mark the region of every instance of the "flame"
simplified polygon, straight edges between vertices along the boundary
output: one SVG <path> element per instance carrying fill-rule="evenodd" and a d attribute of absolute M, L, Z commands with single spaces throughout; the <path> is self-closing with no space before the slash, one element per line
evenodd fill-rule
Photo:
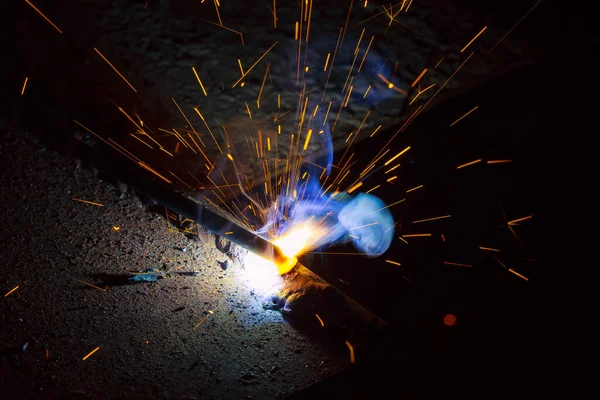
<path fill-rule="evenodd" d="M 290 232 L 272 242 L 280 248 L 285 256 L 290 257 L 294 257 L 301 253 L 306 248 L 309 241 L 314 232 L 308 224 L 300 227 L 292 229 Z"/>
<path fill-rule="evenodd" d="M 311 240 L 317 232 L 315 228 L 308 224 L 292 228 L 289 232 L 273 241 L 273 244 L 279 247 L 288 260 L 279 264 L 263 258 L 251 252 L 248 253 L 245 259 L 245 266 L 246 276 L 248 280 L 255 289 L 266 292 L 273 291 L 282 281 L 280 276 L 287 273 L 295 266 L 297 261 L 296 256 L 300 254 L 310 246 Z"/>

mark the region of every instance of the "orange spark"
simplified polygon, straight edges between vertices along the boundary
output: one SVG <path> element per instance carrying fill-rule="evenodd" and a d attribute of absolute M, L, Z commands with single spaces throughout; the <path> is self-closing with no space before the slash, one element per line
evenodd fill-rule
<path fill-rule="evenodd" d="M 346 340 L 345 343 L 349 350 L 350 354 L 350 362 L 353 364 L 355 361 L 354 349 L 350 342 Z M 351 3 L 352 5 L 352 2 Z"/>
<path fill-rule="evenodd" d="M 26 77 L 24 83 L 22 87 L 21 95 L 24 95 L 25 89 L 28 81 L 28 77 Z"/>
<path fill-rule="evenodd" d="M 414 191 L 423 187 L 425 185 L 419 185 L 419 186 L 412 188 L 406 191 L 406 193 L 408 193 Z"/>
<path fill-rule="evenodd" d="M 487 28 L 487 26 L 483 26 L 485 27 L 470 41 L 460 50 L 461 53 L 477 39 Z"/>
<path fill-rule="evenodd" d="M 323 321 L 318 314 L 315 313 L 316 318 L 318 319 L 322 327 L 324 327 L 325 326 Z"/>
<path fill-rule="evenodd" d="M 388 170 L 383 173 L 386 174 L 394 170 L 400 166 L 400 164 L 398 164 Z"/>
<path fill-rule="evenodd" d="M 62 34 L 63 32 L 47 17 L 36 7 L 28 0 L 25 0 L 25 2 L 29 5 L 42 17 L 50 24 L 60 33 Z"/>
<path fill-rule="evenodd" d="M 529 280 L 528 278 L 520 274 L 514 270 L 513 269 L 509 269 L 509 273 L 510 272 L 523 279 L 527 281 Z"/>
<path fill-rule="evenodd" d="M 103 207 L 103 204 L 93 202 L 76 198 L 72 198 L 72 200 L 80 202 L 97 206 L 102 207 Z"/>
<path fill-rule="evenodd" d="M 75 278 L 71 278 L 74 280 L 89 286 L 102 291 L 105 292 L 107 292 L 107 290 L 94 285 L 84 281 Z"/>
<path fill-rule="evenodd" d="M 481 159 L 477 159 L 479 160 L 475 160 L 471 162 L 469 162 L 465 164 L 458 166 L 457 169 L 461 169 L 461 168 L 465 167 L 478 163 L 482 161 Z"/>
<path fill-rule="evenodd" d="M 510 34 L 516 27 L 519 23 L 523 21 L 531 11 L 533 11 L 541 1 L 542 0 L 538 0 L 533 6 L 532 8 L 528 10 L 526 14 L 505 34 L 492 48 L 488 53 L 489 54 Z"/>
<path fill-rule="evenodd" d="M 133 137 L 151 149 L 153 149 L 153 147 L 147 143 L 137 136 L 133 134 L 129 134 Z"/>
<path fill-rule="evenodd" d="M 308 146 L 312 133 L 312 129 L 309 129 L 305 141 L 303 148 L 303 150 L 306 150 Z"/>
<path fill-rule="evenodd" d="M 491 160 L 487 161 L 487 164 L 491 164 L 504 163 L 508 163 L 512 161 L 513 160 Z"/>
<path fill-rule="evenodd" d="M 411 85 L 411 87 L 414 87 L 422 78 L 428 70 L 427 68 L 424 68 L 422 71 L 413 82 Z"/>
<path fill-rule="evenodd" d="M 112 65 L 108 60 L 98 49 L 94 47 L 94 49 L 115 72 L 126 82 L 133 91 L 137 93 L 137 91 L 131 84 L 117 69 L 117 68 Z"/>
<path fill-rule="evenodd" d="M 479 249 L 487 251 L 500 252 L 500 250 L 492 248 L 485 247 L 481 247 L 480 245 Z"/>
<path fill-rule="evenodd" d="M 473 267 L 473 265 L 457 263 L 451 262 L 446 262 L 445 260 L 444 264 L 447 265 L 449 265 L 465 267 Z"/>
<path fill-rule="evenodd" d="M 4 295 L 4 297 L 6 297 L 13 293 L 14 292 L 19 288 L 19 285 L 18 285 Z"/>
<path fill-rule="evenodd" d="M 402 235 L 403 238 L 422 237 L 428 237 L 432 236 L 431 233 L 426 233 L 422 234 L 410 234 Z"/>
<path fill-rule="evenodd" d="M 452 216 L 450 215 L 446 215 L 444 216 L 436 217 L 420 220 L 414 221 L 412 222 L 413 224 L 425 222 L 442 219 L 449 218 Z"/>
<path fill-rule="evenodd" d="M 278 43 L 277 40 L 272 46 L 263 53 L 255 63 L 244 73 L 240 79 L 233 84 L 232 88 L 234 88 L 240 81 L 244 79 L 247 74 L 267 55 Z"/>
<path fill-rule="evenodd" d="M 444 316 L 443 321 L 444 325 L 451 327 L 451 326 L 455 325 L 456 321 L 456 317 L 452 314 L 448 314 Z"/>
<path fill-rule="evenodd" d="M 170 184 L 173 183 L 146 164 L 140 161 L 138 161 L 138 165 L 139 165 L 145 169 L 152 173 L 166 182 Z"/>
<path fill-rule="evenodd" d="M 373 35 L 366 50 L 363 56 L 363 58 L 360 64 L 358 69 L 357 74 L 361 72 L 360 71 L 366 58 L 372 43 L 374 37 Z"/>
<path fill-rule="evenodd" d="M 508 225 L 512 225 L 517 223 L 518 222 L 523 221 L 529 219 L 533 217 L 534 216 L 531 215 L 524 217 L 514 220 L 508 222 Z"/>
<path fill-rule="evenodd" d="M 369 86 L 365 92 L 363 96 L 363 99 L 366 98 L 367 95 L 371 88 L 371 85 L 369 85 Z"/>
<path fill-rule="evenodd" d="M 386 259 L 385 262 L 395 265 L 400 266 L 402 265 L 400 263 L 395 261 L 389 260 Z"/>
<path fill-rule="evenodd" d="M 83 358 L 82 360 L 86 360 L 88 358 L 100 349 L 100 346 L 99 346 L 93 350 L 88 354 L 84 357 Z"/>
<path fill-rule="evenodd" d="M 370 136 L 371 137 L 373 137 L 377 131 L 381 128 L 382 125 L 379 125 L 373 132 Z"/>
<path fill-rule="evenodd" d="M 443 56 L 438 62 L 435 66 L 434 68 L 436 68 L 440 65 L 443 60 L 444 60 L 445 56 Z"/>
<path fill-rule="evenodd" d="M 398 177 L 396 176 L 394 176 L 389 178 L 388 177 L 387 182 L 392 182 L 390 181 L 397 179 Z"/>
<path fill-rule="evenodd" d="M 450 124 L 451 128 L 453 126 L 457 123 L 463 119 L 478 108 L 478 106 L 475 106 L 475 107 L 463 115 L 452 123 Z"/>
<path fill-rule="evenodd" d="M 207 95 L 207 91 L 206 93 L 205 89 L 197 72 L 195 69 L 196 68 L 192 66 L 192 69 L 204 94 L 206 97 Z"/>
<path fill-rule="evenodd" d="M 363 182 L 360 182 L 358 183 L 349 189 L 347 193 L 351 193 L 362 186 L 363 184 Z"/>
<path fill-rule="evenodd" d="M 368 190 L 366 193 L 369 193 L 380 187 L 380 185 L 378 185 Z"/>
<path fill-rule="evenodd" d="M 383 207 L 377 210 L 373 211 L 373 213 L 377 212 L 382 210 L 393 206 L 400 203 L 404 202 L 407 199 L 402 199 L 389 205 L 385 207 Z"/>
<path fill-rule="evenodd" d="M 409 145 L 408 147 L 403 150 L 395 156 L 393 157 L 385 163 L 384 162 L 384 166 L 386 166 L 399 157 L 411 148 Z"/>
<path fill-rule="evenodd" d="M 120 230 L 120 227 L 115 225 L 114 227 L 113 225 L 113 230 L 117 232 Z"/>

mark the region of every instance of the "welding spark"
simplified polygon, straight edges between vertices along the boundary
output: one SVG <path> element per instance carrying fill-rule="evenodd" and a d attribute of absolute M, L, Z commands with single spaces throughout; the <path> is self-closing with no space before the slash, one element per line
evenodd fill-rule
<path fill-rule="evenodd" d="M 96 352 L 100 349 L 100 346 L 99 346 L 93 350 L 85 356 L 84 356 L 82 360 L 86 361 L 85 360 L 87 359 Z"/>
<path fill-rule="evenodd" d="M 523 279 L 526 281 L 530 280 L 526 277 L 520 274 L 514 270 L 513 269 L 509 269 L 509 273 L 510 272 Z"/>
<path fill-rule="evenodd" d="M 408 193 L 419 189 L 423 187 L 423 185 L 419 185 L 419 186 L 412 188 L 406 191 L 406 193 Z"/>
<path fill-rule="evenodd" d="M 8 296 L 17 290 L 20 286 L 18 285 L 12 289 L 3 296 L 6 297 Z"/>
<path fill-rule="evenodd" d="M 26 77 L 22 87 L 21 95 L 24 95 L 25 89 L 28 81 L 28 77 Z"/>
<path fill-rule="evenodd" d="M 486 251 L 500 252 L 500 250 L 492 248 L 485 247 L 481 247 L 480 245 L 479 249 Z"/>
<path fill-rule="evenodd" d="M 480 106 L 475 106 L 475 107 L 463 115 L 452 123 L 450 124 L 451 128 L 453 126 L 460 121 L 477 109 Z"/>
<path fill-rule="evenodd" d="M 63 33 L 61 29 L 60 29 L 47 17 L 35 6 L 28 0 L 25 0 L 25 2 L 29 5 L 43 18 L 53 27 L 60 33 L 62 34 Z"/>
<path fill-rule="evenodd" d="M 98 49 L 94 47 L 94 49 L 107 64 L 121 77 L 134 92 L 138 92 L 137 91 L 129 81 L 119 72 L 117 68 L 113 66 L 113 65 Z"/>
<path fill-rule="evenodd" d="M 457 169 L 460 169 L 468 166 L 473 165 L 482 161 L 481 159 L 477 159 L 477 160 L 472 161 L 458 166 Z"/>
<path fill-rule="evenodd" d="M 71 278 L 74 280 L 78 282 L 82 283 L 91 287 L 102 291 L 106 293 L 107 291 L 107 290 L 94 285 L 84 281 L 75 278 Z"/>
<path fill-rule="evenodd" d="M 471 268 L 474 266 L 472 265 L 459 263 L 451 262 L 446 262 L 445 260 L 444 264 L 447 265 L 458 266 L 463 267 L 467 267 Z"/>
<path fill-rule="evenodd" d="M 93 205 L 101 207 L 103 207 L 103 204 L 98 203 L 89 201 L 76 198 L 72 198 L 73 201 L 75 201 L 79 202 Z"/>
<path fill-rule="evenodd" d="M 322 327 L 326 326 L 325 325 L 322 319 L 319 315 L 315 313 L 316 318 L 318 319 Z"/>
<path fill-rule="evenodd" d="M 449 218 L 452 216 L 450 215 L 444 215 L 446 216 L 435 217 L 421 220 L 413 221 L 412 223 L 414 224 L 431 221 L 435 220 L 446 219 L 444 218 Z"/>
<path fill-rule="evenodd" d="M 487 26 L 484 26 L 484 28 L 463 47 L 460 51 L 461 53 L 463 52 L 487 29 Z"/>
<path fill-rule="evenodd" d="M 346 340 L 345 343 L 349 350 L 350 354 L 350 361 L 353 365 L 355 361 L 354 349 L 352 345 L 349 341 Z"/>

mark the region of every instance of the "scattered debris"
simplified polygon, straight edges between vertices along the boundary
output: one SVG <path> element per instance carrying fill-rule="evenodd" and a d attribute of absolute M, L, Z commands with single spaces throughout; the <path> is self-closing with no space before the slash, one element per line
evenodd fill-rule
<path fill-rule="evenodd" d="M 229 255 L 229 254 L 231 250 L 232 242 L 228 240 L 217 234 L 215 234 L 215 244 L 217 249 L 223 253 Z"/>
<path fill-rule="evenodd" d="M 224 260 L 226 261 L 217 261 L 223 270 L 228 270 L 230 268 L 231 264 L 230 260 L 228 259 Z"/>

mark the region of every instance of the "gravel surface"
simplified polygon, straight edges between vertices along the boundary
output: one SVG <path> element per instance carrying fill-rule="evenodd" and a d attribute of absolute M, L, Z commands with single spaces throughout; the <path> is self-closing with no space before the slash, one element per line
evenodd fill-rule
<path fill-rule="evenodd" d="M 348 367 L 351 362 L 345 344 L 311 339 L 285 322 L 279 311 L 263 309 L 263 295 L 250 284 L 243 265 L 244 251 L 237 249 L 230 260 L 215 247 L 215 236 L 198 229 L 196 238 L 190 238 L 165 221 L 165 217 L 147 212 L 131 195 L 101 180 L 93 173 L 41 146 L 30 135 L 3 128 L 1 145 L 2 224 L 1 261 L 3 268 L 0 287 L 3 295 L 18 287 L 0 301 L 2 332 L 0 388 L 5 398 L 247 398 L 274 398 L 283 397 Z M 155 282 L 131 283 L 127 278 L 153 267 L 162 278 Z M 72 198 L 94 202 L 102 206 L 77 201 Z M 85 356 L 98 347 L 98 351 L 84 360 Z"/>

